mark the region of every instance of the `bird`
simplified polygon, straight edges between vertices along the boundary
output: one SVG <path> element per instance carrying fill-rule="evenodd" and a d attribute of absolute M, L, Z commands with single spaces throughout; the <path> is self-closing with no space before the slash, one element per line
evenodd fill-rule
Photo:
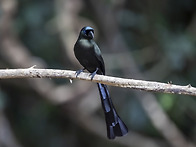
<path fill-rule="evenodd" d="M 94 30 L 91 26 L 86 26 L 81 29 L 78 38 L 74 46 L 74 52 L 75 56 L 79 62 L 84 68 L 80 70 L 76 71 L 76 78 L 82 71 L 87 70 L 91 75 L 91 81 L 96 74 L 105 75 L 105 66 L 101 51 L 98 46 L 94 40 Z M 115 139 L 116 136 L 120 137 L 125 135 L 128 133 L 128 129 L 124 122 L 121 119 L 117 113 L 115 108 L 113 104 L 106 84 L 97 83 L 98 88 L 101 100 L 102 107 L 105 115 L 105 119 L 107 131 L 107 137 L 110 139 Z"/>

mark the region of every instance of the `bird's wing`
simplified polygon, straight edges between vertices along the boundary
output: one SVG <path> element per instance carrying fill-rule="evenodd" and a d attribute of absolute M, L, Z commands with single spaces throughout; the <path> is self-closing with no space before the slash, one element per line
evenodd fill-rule
<path fill-rule="evenodd" d="M 94 49 L 96 57 L 100 63 L 101 67 L 100 68 L 102 69 L 100 69 L 103 75 L 105 75 L 105 66 L 103 58 L 101 54 L 101 51 L 97 45 L 95 43 L 94 48 Z"/>

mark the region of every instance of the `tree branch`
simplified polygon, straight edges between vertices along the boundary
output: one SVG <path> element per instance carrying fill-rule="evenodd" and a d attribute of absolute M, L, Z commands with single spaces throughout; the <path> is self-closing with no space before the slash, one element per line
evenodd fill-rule
<path fill-rule="evenodd" d="M 120 78 L 108 76 L 99 75 L 95 75 L 94 80 L 93 78 L 92 82 L 97 82 L 105 84 L 112 86 L 122 87 L 125 88 L 129 88 L 147 91 L 158 92 L 169 93 L 176 94 L 180 94 L 196 96 L 196 88 L 192 87 L 190 84 L 186 86 L 172 85 L 174 84 L 168 83 L 164 83 L 148 81 L 130 79 Z M 0 79 L 24 78 L 61 78 L 78 79 L 84 80 L 91 81 L 91 78 L 89 73 L 82 73 L 76 78 L 75 71 L 67 70 L 46 69 L 36 69 L 32 68 L 22 69 L 4 69 L 6 70 L 1 69 L 0 72 Z"/>

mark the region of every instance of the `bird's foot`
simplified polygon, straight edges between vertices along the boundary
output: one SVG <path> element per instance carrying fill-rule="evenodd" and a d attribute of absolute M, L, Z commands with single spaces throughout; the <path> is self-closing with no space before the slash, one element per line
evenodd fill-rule
<path fill-rule="evenodd" d="M 76 76 L 77 78 L 79 74 L 85 70 L 85 68 L 81 69 L 76 71 Z"/>
<path fill-rule="evenodd" d="M 93 79 L 96 74 L 98 70 L 98 68 L 96 68 L 96 70 L 92 73 L 90 74 L 91 78 L 92 81 Z"/>

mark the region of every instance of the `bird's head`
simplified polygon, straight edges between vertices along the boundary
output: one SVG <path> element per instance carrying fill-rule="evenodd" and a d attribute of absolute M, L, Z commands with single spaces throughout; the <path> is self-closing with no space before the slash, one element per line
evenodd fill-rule
<path fill-rule="evenodd" d="M 95 38 L 94 37 L 94 29 L 88 26 L 84 27 L 83 27 L 80 32 L 80 38 L 91 39 Z"/>

